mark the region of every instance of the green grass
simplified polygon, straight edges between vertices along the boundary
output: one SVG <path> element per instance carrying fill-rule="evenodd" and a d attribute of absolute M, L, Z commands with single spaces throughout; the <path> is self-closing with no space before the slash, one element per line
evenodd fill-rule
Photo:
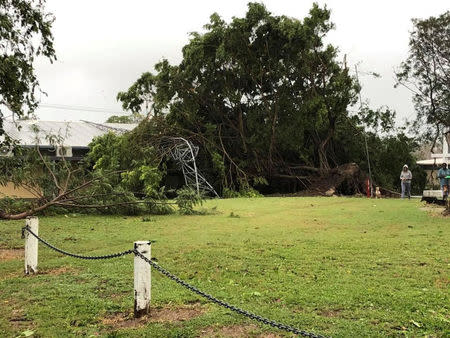
<path fill-rule="evenodd" d="M 442 337 L 450 335 L 449 259 L 450 220 L 423 211 L 418 201 L 396 200 L 372 200 L 352 198 L 259 198 L 209 201 L 203 206 L 211 210 L 216 206 L 218 213 L 200 216 L 149 216 L 143 222 L 141 217 L 91 216 L 71 215 L 40 218 L 40 235 L 61 248 L 81 254 L 98 255 L 130 249 L 135 240 L 154 240 L 152 255 L 162 266 L 203 290 L 235 305 L 269 318 L 306 330 L 334 337 L 393 336 L 425 336 Z M 129 256 L 106 261 L 83 261 L 63 256 L 39 244 L 39 275 L 23 276 L 23 258 L 0 261 L 0 336 L 15 337 L 29 329 L 37 336 L 65 336 L 90 335 L 134 337 L 196 337 L 203 331 L 220 333 L 222 327 L 242 326 L 246 335 L 255 336 L 270 332 L 284 336 L 283 332 L 263 325 L 249 326 L 251 321 L 209 303 L 154 271 L 152 278 L 152 306 L 172 309 L 199 301 L 204 312 L 200 316 L 184 321 L 149 322 L 137 327 L 114 327 L 101 320 L 116 313 L 131 314 L 133 305 L 133 257 Z M 24 248 L 19 230 L 25 221 L 0 222 L 0 248 Z"/>

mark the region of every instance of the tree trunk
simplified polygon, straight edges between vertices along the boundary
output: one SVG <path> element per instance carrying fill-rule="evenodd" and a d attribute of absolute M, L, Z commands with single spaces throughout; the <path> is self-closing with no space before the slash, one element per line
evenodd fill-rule
<path fill-rule="evenodd" d="M 328 144 L 332 137 L 334 133 L 334 130 L 335 129 L 331 128 L 328 130 L 328 134 L 326 138 L 321 142 L 320 143 L 318 148 L 319 164 L 319 170 L 322 175 L 326 173 L 330 170 L 330 167 L 327 156 L 327 148 Z"/>
<path fill-rule="evenodd" d="M 16 214 L 0 213 L 0 217 L 1 219 L 12 220 L 18 220 L 23 219 L 33 214 L 34 213 L 30 211 L 27 211 Z"/>
<path fill-rule="evenodd" d="M 243 118 L 242 109 L 239 109 L 239 130 L 243 147 L 244 152 L 247 153 L 247 148 L 245 136 L 244 129 L 244 125 Z"/>
<path fill-rule="evenodd" d="M 318 152 L 319 160 L 319 171 L 321 175 L 323 175 L 327 173 L 330 169 L 330 168 L 327 157 L 326 152 L 325 146 L 327 146 L 323 143 L 322 142 L 319 146 Z"/>
<path fill-rule="evenodd" d="M 50 202 L 46 203 L 38 207 L 34 208 L 15 214 L 6 213 L 2 211 L 0 211 L 0 219 L 13 220 L 17 220 L 26 218 L 26 217 L 34 215 L 35 213 L 43 210 L 55 204 L 53 200 Z"/>
<path fill-rule="evenodd" d="M 446 133 L 446 140 L 450 150 L 450 129 L 449 132 Z M 450 128 L 449 126 L 448 128 Z"/>
<path fill-rule="evenodd" d="M 272 172 L 273 166 L 273 154 L 275 146 L 276 136 L 276 125 L 278 118 L 277 106 L 275 106 L 274 111 L 275 109 L 272 121 L 271 132 L 271 137 L 269 149 L 269 161 L 270 167 L 269 172 Z"/>

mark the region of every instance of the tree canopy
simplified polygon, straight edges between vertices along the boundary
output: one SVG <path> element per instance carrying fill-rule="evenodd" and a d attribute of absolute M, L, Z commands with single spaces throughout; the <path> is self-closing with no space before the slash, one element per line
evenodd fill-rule
<path fill-rule="evenodd" d="M 169 156 L 174 146 L 169 140 L 181 136 L 199 147 L 195 150 L 198 168 L 223 196 L 257 196 L 261 192 L 296 192 L 304 188 L 311 188 L 322 193 L 328 191 L 353 194 L 359 191 L 367 170 L 366 142 L 372 163 L 375 184 L 396 190 L 399 172 L 405 162 L 411 165 L 417 189 L 422 188 L 425 178 L 412 153 L 417 144 L 401 130 L 395 128 L 395 112 L 386 107 L 374 109 L 362 104 L 357 114 L 349 112 L 357 100 L 360 86 L 356 78 L 351 75 L 344 58 L 340 62 L 337 47 L 324 44 L 324 38 L 333 26 L 330 20 L 330 11 L 315 4 L 303 20 L 271 14 L 261 3 L 249 3 L 246 16 L 226 22 L 214 13 L 202 33 L 193 33 L 188 44 L 183 47 L 183 58 L 179 64 L 172 66 L 166 59 L 155 65 L 155 73 L 146 72 L 126 91 L 118 93 L 117 98 L 131 115 L 109 117 L 108 122 L 125 123 L 142 121 L 136 129 L 123 135 L 107 134 L 94 140 L 86 157 L 80 162 L 72 162 L 65 159 L 51 159 L 37 146 L 33 149 L 19 149 L 20 155 L 0 161 L 0 184 L 11 182 L 32 192 L 37 197 L 18 212 L 9 199 L 0 200 L 0 218 L 20 218 L 50 208 L 81 210 L 95 209 L 101 212 L 138 214 L 145 212 L 158 213 L 171 211 L 171 202 L 167 200 L 182 184 L 179 179 L 182 171 Z M 194 190 L 177 190 L 176 202 L 183 213 L 192 213 L 194 205 L 202 201 Z M 24 114 L 23 103 L 29 104 L 29 110 L 35 108 L 34 90 L 37 80 L 33 77 L 32 88 L 22 92 L 28 99 L 17 105 L 17 114 Z M 442 107 L 435 111 L 436 118 L 426 122 L 446 125 Z M 63 139 L 58 138 L 52 143 L 55 147 L 63 146 Z M 55 53 L 49 48 L 44 55 L 52 59 Z M 410 76 L 404 63 L 405 71 L 399 78 Z M 32 48 L 35 53 L 28 57 L 31 63 L 38 52 Z M 51 47 L 51 35 L 48 29 L 47 42 Z"/>
<path fill-rule="evenodd" d="M 45 0 L 1 0 L 0 5 L 0 118 L 0 135 L 4 135 L 3 122 L 6 107 L 11 113 L 20 117 L 33 112 L 39 103 L 35 95 L 39 84 L 35 74 L 33 65 L 36 57 L 41 56 L 45 57 L 52 61 L 56 59 L 53 44 L 53 37 L 51 29 L 54 18 L 51 14 L 45 12 Z"/>
<path fill-rule="evenodd" d="M 410 35 L 409 46 L 409 54 L 407 59 L 401 64 L 399 72 L 397 74 L 398 83 L 405 86 L 413 92 L 413 98 L 417 116 L 415 127 L 423 132 L 429 137 L 439 135 L 442 131 L 444 127 L 450 127 L 450 10 L 441 15 L 422 20 L 418 19 L 413 19 L 413 30 Z M 447 138 L 450 140 L 450 133 Z"/>
<path fill-rule="evenodd" d="M 337 48 L 323 43 L 323 38 L 333 26 L 328 9 L 314 5 L 305 19 L 299 20 L 285 16 L 274 16 L 261 3 L 249 3 L 245 18 L 234 18 L 228 24 L 216 14 L 212 15 L 204 33 L 193 33 L 189 43 L 183 47 L 183 59 L 179 65 L 170 65 L 166 59 L 155 66 L 157 74 L 145 73 L 128 90 L 117 95 L 125 107 L 134 111 L 144 102 L 151 100 L 155 114 L 167 113 L 167 121 L 171 126 L 193 138 L 209 153 L 210 163 L 221 169 L 222 178 L 226 186 L 265 176 L 274 176 L 288 172 L 288 162 L 299 163 L 325 170 L 330 169 L 330 149 L 338 123 L 348 118 L 348 108 L 355 100 L 359 88 L 344 62 L 339 62 Z"/>
<path fill-rule="evenodd" d="M 115 123 L 126 124 L 137 123 L 143 120 L 144 116 L 141 115 L 137 113 L 134 113 L 130 115 L 113 115 L 109 117 L 106 121 L 106 123 Z"/>

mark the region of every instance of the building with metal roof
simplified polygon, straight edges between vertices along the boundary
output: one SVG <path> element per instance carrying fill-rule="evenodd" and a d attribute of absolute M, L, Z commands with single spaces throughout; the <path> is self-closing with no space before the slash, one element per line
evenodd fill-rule
<path fill-rule="evenodd" d="M 51 145 L 47 136 L 50 135 L 61 136 L 64 146 L 75 148 L 83 148 L 88 149 L 88 146 L 95 137 L 104 135 L 108 132 L 121 134 L 135 128 L 137 124 L 101 123 L 97 123 L 86 121 L 53 121 L 31 120 L 20 120 L 15 122 L 9 121 L 4 121 L 4 126 L 5 132 L 21 146 L 47 146 Z"/>
<path fill-rule="evenodd" d="M 450 133 L 450 127 L 443 131 L 442 140 L 442 153 L 434 153 L 430 154 L 428 159 L 419 160 L 415 163 L 423 167 L 427 175 L 427 179 L 426 190 L 424 190 L 424 198 L 430 198 L 434 199 L 438 198 L 443 198 L 442 192 L 440 189 L 439 181 L 437 177 L 437 172 L 443 163 L 449 163 L 450 159 L 449 145 L 447 137 L 448 133 Z"/>
<path fill-rule="evenodd" d="M 97 123 L 86 121 L 53 121 L 31 120 L 20 120 L 15 122 L 4 120 L 3 124 L 5 132 L 10 137 L 21 147 L 33 147 L 38 146 L 41 152 L 53 160 L 60 160 L 63 158 L 68 161 L 79 161 L 89 152 L 89 145 L 95 137 L 102 136 L 109 132 L 117 134 L 122 134 L 135 128 L 138 124 Z M 0 198 L 7 196 L 11 197 L 26 198 L 35 198 L 32 194 L 24 188 L 10 183 L 0 186 Z M 0 148 L 0 156 L 13 156 L 13 152 L 8 148 Z M 50 138 L 55 136 L 59 138 L 58 142 L 51 142 Z"/>

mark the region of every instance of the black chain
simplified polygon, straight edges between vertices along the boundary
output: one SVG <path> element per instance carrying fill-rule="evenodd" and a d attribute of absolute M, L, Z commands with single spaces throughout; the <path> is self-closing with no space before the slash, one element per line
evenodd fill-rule
<path fill-rule="evenodd" d="M 172 280 L 188 289 L 197 294 L 223 307 L 240 314 L 252 319 L 263 323 L 279 329 L 299 335 L 312 338 L 324 338 L 324 336 L 308 332 L 283 324 L 277 322 L 260 316 L 250 312 L 229 304 L 210 295 L 202 291 L 197 288 L 182 280 L 159 265 L 136 250 L 134 250 L 134 254 L 139 257 L 145 261 L 162 274 L 166 276 Z"/>
<path fill-rule="evenodd" d="M 41 242 L 50 248 L 62 254 L 76 258 L 88 260 L 94 260 L 109 259 L 123 256 L 134 253 L 134 250 L 127 250 L 122 252 L 116 253 L 100 256 L 86 256 L 70 253 L 54 246 L 43 239 L 33 232 L 32 232 L 28 226 L 22 228 L 22 236 L 24 236 L 25 231 L 27 231 Z"/>
<path fill-rule="evenodd" d="M 182 280 L 150 259 L 149 259 L 135 249 L 107 255 L 99 256 L 86 256 L 70 253 L 56 247 L 46 241 L 33 232 L 28 226 L 22 228 L 22 237 L 24 237 L 26 231 L 27 231 L 41 242 L 50 248 L 62 254 L 76 258 L 90 260 L 110 259 L 127 255 L 133 253 L 145 261 L 162 274 L 184 287 L 216 304 L 254 320 L 258 321 L 276 328 L 299 335 L 312 338 L 324 338 L 324 336 L 304 331 L 263 317 L 229 304 L 210 295 Z"/>

